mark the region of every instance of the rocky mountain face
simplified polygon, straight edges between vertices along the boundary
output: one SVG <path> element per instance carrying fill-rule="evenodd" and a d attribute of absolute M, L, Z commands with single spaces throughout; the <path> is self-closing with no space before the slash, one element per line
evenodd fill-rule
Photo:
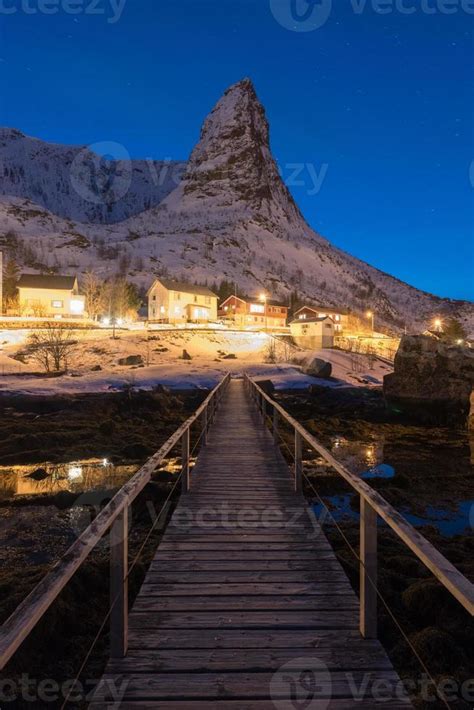
<path fill-rule="evenodd" d="M 118 262 L 131 278 L 144 287 L 148 286 L 155 275 L 165 274 L 186 280 L 212 283 L 225 279 L 235 281 L 242 291 L 257 292 L 266 289 L 275 297 L 286 299 L 296 290 L 303 300 L 347 307 L 362 313 L 369 307 L 377 313 L 377 322 L 397 327 L 421 328 L 436 314 L 458 317 L 470 332 L 474 332 L 474 304 L 441 299 L 416 289 L 378 270 L 334 247 L 308 226 L 281 178 L 270 149 L 268 120 L 251 82 L 247 78 L 228 89 L 204 122 L 199 142 L 192 152 L 181 181 L 155 205 L 114 224 L 80 223 L 64 216 L 72 190 L 83 192 L 90 200 L 90 193 L 82 187 L 92 182 L 105 184 L 108 205 L 90 204 L 90 210 L 109 209 L 116 215 L 132 208 L 133 180 L 124 196 L 114 199 L 124 190 L 123 173 L 109 171 L 104 183 L 100 169 L 88 164 L 82 173 L 74 167 L 67 187 L 61 181 L 53 191 L 54 201 L 63 205 L 61 209 L 41 207 L 44 201 L 11 191 L 10 182 L 2 188 L 5 196 L 0 199 L 0 248 L 11 249 L 11 232 L 18 236 L 21 252 L 27 244 L 36 250 L 36 268 L 80 272 L 92 267 L 105 275 L 117 269 Z M 50 157 L 49 172 L 62 174 L 67 183 L 67 167 L 64 173 Z"/>
<path fill-rule="evenodd" d="M 0 194 L 24 198 L 45 208 L 58 216 L 86 223 L 115 223 L 157 205 L 179 184 L 185 165 L 173 161 L 130 160 L 124 147 L 111 142 L 97 143 L 103 154 L 97 154 L 85 146 L 66 146 L 46 143 L 40 140 L 28 137 L 16 129 L 0 128 Z"/>

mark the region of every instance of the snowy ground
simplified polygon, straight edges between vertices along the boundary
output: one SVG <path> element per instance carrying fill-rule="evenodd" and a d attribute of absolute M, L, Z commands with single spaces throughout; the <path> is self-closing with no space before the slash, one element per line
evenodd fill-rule
<path fill-rule="evenodd" d="M 0 393 L 67 394 L 113 391 L 131 387 L 149 389 L 161 384 L 174 389 L 211 388 L 229 371 L 237 376 L 245 372 L 254 377 L 272 379 L 277 389 L 302 389 L 316 383 L 332 387 L 381 385 L 383 376 L 390 371 L 390 367 L 378 361 L 371 370 L 365 356 L 359 354 L 357 372 L 350 354 L 334 350 L 322 350 L 312 354 L 330 361 L 334 367 L 331 380 L 318 379 L 304 374 L 300 367 L 281 361 L 288 358 L 287 348 L 277 345 L 278 363 L 265 363 L 271 338 L 262 333 L 188 332 L 153 333 L 148 340 L 146 334 L 120 333 L 119 339 L 113 340 L 108 332 L 97 331 L 79 334 L 78 344 L 70 360 L 70 372 L 64 376 L 46 379 L 34 374 L 39 369 L 36 363 L 28 358 L 25 364 L 11 358 L 25 347 L 27 335 L 22 331 L 15 334 L 10 332 L 8 339 L 0 333 Z M 144 366 L 119 365 L 119 359 L 140 355 Z M 182 360 L 183 349 L 191 356 L 191 360 Z M 235 359 L 226 359 L 225 355 L 235 355 Z M 100 365 L 100 371 L 92 371 Z"/>

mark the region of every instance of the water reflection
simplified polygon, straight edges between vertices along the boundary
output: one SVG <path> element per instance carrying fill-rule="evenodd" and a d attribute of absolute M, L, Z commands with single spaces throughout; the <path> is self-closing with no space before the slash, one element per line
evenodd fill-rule
<path fill-rule="evenodd" d="M 16 466 L 0 467 L 0 499 L 4 500 L 10 498 L 18 496 L 32 496 L 58 493 L 62 491 L 78 492 L 100 488 L 112 488 L 123 485 L 137 470 L 137 465 L 113 465 L 106 459 L 91 459 L 89 460 L 57 464 L 47 463 L 25 466 Z"/>
<path fill-rule="evenodd" d="M 139 467 L 135 464 L 112 464 L 108 458 L 101 458 L 55 464 L 50 462 L 32 465 L 6 466 L 0 467 L 0 500 L 6 500 L 19 496 L 29 496 L 55 494 L 64 491 L 79 493 L 95 490 L 106 490 L 120 487 L 125 483 L 135 474 Z M 179 457 L 170 457 L 158 471 L 163 472 L 177 474 L 181 472 L 181 461 Z M 196 458 L 190 457 L 190 468 L 194 466 Z"/>

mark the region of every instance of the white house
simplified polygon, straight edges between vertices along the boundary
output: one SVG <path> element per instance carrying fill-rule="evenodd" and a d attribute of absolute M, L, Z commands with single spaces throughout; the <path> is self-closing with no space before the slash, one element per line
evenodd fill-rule
<path fill-rule="evenodd" d="M 148 292 L 148 315 L 149 321 L 177 324 L 181 324 L 189 322 L 202 323 L 217 320 L 217 308 L 218 296 L 212 292 L 209 288 L 163 278 L 155 280 Z"/>
<path fill-rule="evenodd" d="M 334 344 L 335 324 L 332 318 L 328 316 L 322 316 L 322 317 L 298 319 L 294 320 L 290 323 L 290 331 L 296 344 L 304 348 L 309 349 L 332 348 Z"/>
<path fill-rule="evenodd" d="M 339 334 L 343 332 L 347 326 L 348 318 L 348 311 L 340 307 L 327 306 L 321 305 L 317 305 L 315 306 L 304 306 L 295 312 L 294 315 L 295 319 L 302 320 L 310 320 L 316 318 L 329 317 L 333 319 L 336 334 Z"/>

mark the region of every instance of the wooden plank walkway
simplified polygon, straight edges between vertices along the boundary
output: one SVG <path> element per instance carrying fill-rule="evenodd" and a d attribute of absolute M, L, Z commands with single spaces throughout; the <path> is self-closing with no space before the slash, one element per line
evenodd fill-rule
<path fill-rule="evenodd" d="M 203 710 L 209 708 L 244 710 L 331 708 L 335 710 L 383 706 L 392 709 L 410 706 L 400 694 L 399 679 L 379 641 L 362 639 L 358 630 L 358 601 L 336 557 L 301 494 L 296 494 L 290 472 L 244 389 L 243 380 L 231 380 L 207 442 L 193 471 L 191 491 L 182 496 L 131 612 L 128 655 L 123 659 L 110 661 L 91 708 Z M 124 691 L 120 703 L 112 696 L 119 687 Z"/>

